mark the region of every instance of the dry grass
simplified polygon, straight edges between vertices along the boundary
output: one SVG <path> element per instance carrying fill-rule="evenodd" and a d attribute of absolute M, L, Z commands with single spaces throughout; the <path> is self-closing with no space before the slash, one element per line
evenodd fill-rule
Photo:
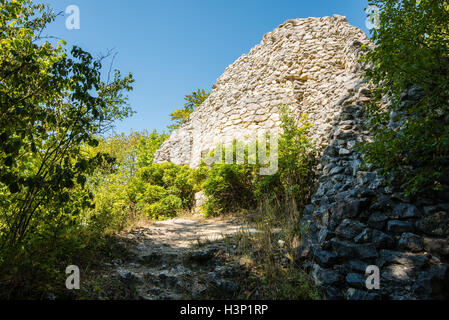
<path fill-rule="evenodd" d="M 239 262 L 251 270 L 251 275 L 245 285 L 246 299 L 297 300 L 319 299 L 319 295 L 310 277 L 295 261 L 296 250 L 301 238 L 308 230 L 299 230 L 300 213 L 296 210 L 296 205 L 292 202 L 282 208 L 278 205 L 269 204 L 265 202 L 258 210 L 248 217 L 248 223 L 254 225 L 258 232 L 248 232 L 242 231 L 238 236 L 238 250 L 241 257 Z"/>

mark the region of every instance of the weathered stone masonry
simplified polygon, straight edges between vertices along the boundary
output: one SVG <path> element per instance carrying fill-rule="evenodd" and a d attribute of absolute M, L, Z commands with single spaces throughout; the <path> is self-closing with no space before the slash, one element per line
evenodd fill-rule
<path fill-rule="evenodd" d="M 374 172 L 363 171 L 360 166 L 362 162 L 361 154 L 352 148 L 356 143 L 370 138 L 364 126 L 365 121 L 362 109 L 363 101 L 369 97 L 369 91 L 362 86 L 346 96 L 339 105 L 342 112 L 336 115 L 333 124 L 334 128 L 329 136 L 328 144 L 321 158 L 321 167 L 318 187 L 304 213 L 302 223 L 310 225 L 310 231 L 298 250 L 299 260 L 305 262 L 304 268 L 310 271 L 325 297 L 329 299 L 422 299 L 449 298 L 449 267 L 447 263 L 449 252 L 449 204 L 445 195 L 432 199 L 418 198 L 414 200 L 403 198 L 398 191 L 384 184 L 382 178 Z M 367 290 L 365 272 L 368 265 L 374 265 L 380 268 L 380 290 Z M 404 103 L 413 103 L 415 92 L 412 88 L 404 97 Z"/>
<path fill-rule="evenodd" d="M 172 134 L 155 155 L 155 162 L 169 161 L 196 167 L 200 162 L 201 156 L 211 150 L 219 143 L 229 143 L 233 140 L 247 141 L 252 139 L 260 129 L 273 130 L 279 127 L 278 104 L 289 103 L 296 115 L 307 113 L 314 126 L 312 137 L 317 141 L 322 151 L 317 190 L 305 212 L 302 223 L 311 225 L 309 234 L 298 249 L 299 257 L 305 268 L 310 271 L 324 296 L 329 299 L 418 299 L 448 297 L 449 268 L 446 262 L 449 254 L 449 203 L 440 199 L 403 199 L 374 172 L 361 171 L 362 158 L 353 146 L 371 137 L 364 125 L 363 105 L 370 100 L 370 92 L 362 80 L 362 66 L 357 62 L 361 54 L 361 45 L 370 42 L 362 31 L 349 25 L 343 16 L 330 17 L 289 20 L 263 37 L 262 42 L 229 66 L 213 87 L 211 95 L 191 116 L 188 122 Z M 381 271 L 380 290 L 367 290 L 365 284 L 365 270 L 368 265 L 377 265 Z M 416 92 L 412 90 L 403 96 L 406 103 L 416 99 Z"/>
<path fill-rule="evenodd" d="M 229 144 L 234 139 L 246 142 L 257 136 L 259 130 L 271 131 L 280 126 L 278 107 L 281 103 L 289 103 L 296 114 L 307 113 L 317 127 L 312 137 L 323 144 L 325 138 L 332 128 L 330 123 L 336 111 L 337 102 L 360 81 L 360 67 L 357 62 L 360 55 L 361 44 L 367 41 L 366 35 L 360 30 L 349 25 L 343 16 L 301 19 L 287 21 L 272 32 L 265 35 L 262 42 L 227 68 L 224 73 L 217 81 L 209 98 L 191 115 L 190 120 L 172 135 L 155 155 L 155 162 L 170 161 L 179 164 L 188 164 L 194 167 L 199 165 L 202 155 L 213 149 L 219 143 Z"/>

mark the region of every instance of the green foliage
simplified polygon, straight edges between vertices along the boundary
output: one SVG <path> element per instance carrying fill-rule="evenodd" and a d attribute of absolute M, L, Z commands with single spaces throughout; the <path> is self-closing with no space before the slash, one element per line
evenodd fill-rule
<path fill-rule="evenodd" d="M 155 152 L 159 149 L 163 142 L 167 139 L 169 135 L 164 132 L 160 135 L 155 129 L 152 133 L 141 138 L 140 142 L 137 148 L 137 165 L 139 168 L 153 164 L 153 159 Z"/>
<path fill-rule="evenodd" d="M 48 237 L 51 230 L 58 229 L 65 225 L 73 224 L 81 210 L 75 203 L 87 207 L 89 203 L 76 200 L 86 181 L 86 177 L 105 157 L 101 153 L 89 156 L 81 150 L 84 145 L 98 145 L 96 135 L 107 131 L 115 119 L 122 119 L 131 113 L 123 92 L 132 90 L 132 75 L 122 78 L 117 70 L 113 81 L 107 84 L 101 80 L 101 61 L 95 59 L 88 53 L 77 47 L 72 48 L 70 57 L 61 43 L 55 46 L 40 38 L 41 30 L 56 17 L 49 9 L 42 5 L 33 5 L 30 0 L 12 1 L 2 1 L 0 5 L 0 66 L 0 107 L 0 188 L 5 191 L 1 194 L 0 225 L 1 248 L 23 244 L 30 240 L 30 235 Z"/>
<path fill-rule="evenodd" d="M 238 251 L 254 263 L 248 263 L 249 275 L 245 275 L 242 285 L 247 292 L 257 292 L 257 296 L 251 297 L 256 299 L 271 300 L 307 300 L 320 298 L 312 277 L 305 272 L 297 256 L 298 252 L 297 248 L 301 240 L 308 231 L 308 227 L 299 223 L 302 217 L 298 212 L 297 204 L 293 201 L 286 201 L 282 204 L 272 201 L 268 197 L 263 200 L 255 211 L 245 216 L 248 221 L 258 232 L 241 231 L 238 238 Z"/>
<path fill-rule="evenodd" d="M 308 134 L 312 128 L 312 124 L 308 120 L 307 114 L 300 117 L 298 126 L 287 105 L 283 105 L 279 107 L 282 133 L 279 138 L 278 155 L 278 163 L 279 169 L 276 174 L 269 176 L 262 176 L 258 178 L 256 189 L 256 195 L 259 201 L 266 200 L 280 204 L 293 200 L 297 207 L 301 208 L 305 206 L 314 191 L 315 179 L 315 168 L 317 164 L 317 151 L 313 141 L 309 138 Z"/>
<path fill-rule="evenodd" d="M 123 134 L 116 134 L 112 135 L 107 138 L 99 138 L 99 145 L 95 147 L 85 146 L 85 152 L 89 154 L 95 154 L 102 152 L 108 155 L 107 161 L 102 161 L 97 169 L 88 176 L 87 182 L 87 186 L 94 196 L 93 199 L 94 209 L 87 211 L 91 221 L 91 227 L 99 232 L 105 232 L 107 233 L 122 229 L 127 223 L 135 218 L 136 211 L 133 205 L 128 199 L 135 197 L 133 188 L 128 187 L 128 184 L 132 179 L 137 171 L 137 147 L 145 133 L 132 133 L 127 136 Z"/>
<path fill-rule="evenodd" d="M 223 212 L 235 211 L 243 209 L 253 209 L 259 204 L 264 206 L 268 202 L 273 202 L 281 207 L 294 203 L 294 207 L 298 209 L 306 205 L 309 198 L 314 190 L 316 158 L 316 149 L 314 144 L 308 136 L 309 131 L 312 127 L 311 123 L 307 121 L 307 116 L 302 116 L 297 125 L 287 106 L 279 106 L 283 131 L 279 138 L 278 150 L 272 150 L 267 142 L 267 157 L 271 157 L 271 153 L 278 151 L 278 170 L 275 174 L 266 176 L 259 175 L 261 164 L 217 164 L 213 165 L 203 185 L 203 189 L 207 197 L 207 201 L 204 207 L 205 215 L 217 215 Z M 248 163 L 248 153 L 249 145 L 245 149 L 244 163 Z M 233 149 L 235 160 L 237 142 L 234 142 Z M 260 146 L 256 143 L 256 150 Z"/>
<path fill-rule="evenodd" d="M 101 150 L 109 155 L 115 161 L 111 162 L 103 162 L 102 167 L 89 177 L 89 182 L 93 191 L 95 208 L 90 214 L 95 223 L 95 227 L 103 232 L 112 232 L 120 230 L 136 220 L 145 217 L 158 219 L 171 216 L 181 209 L 188 209 L 192 207 L 195 184 L 193 179 L 194 171 L 185 166 L 178 166 L 171 163 L 153 164 L 154 153 L 166 138 L 165 134 L 141 132 L 134 132 L 129 135 L 114 135 L 101 140 L 98 147 L 92 148 L 91 153 L 95 153 Z M 181 201 L 181 206 L 174 200 L 174 196 Z M 166 214 L 162 211 L 167 208 Z"/>
<path fill-rule="evenodd" d="M 182 209 L 183 203 L 182 199 L 174 195 L 169 195 L 150 205 L 150 213 L 153 219 L 170 218 L 176 216 L 177 212 Z"/>
<path fill-rule="evenodd" d="M 73 256 L 89 245 L 91 235 L 97 232 L 87 214 L 92 208 L 91 175 L 104 164 L 112 165 L 113 159 L 100 150 L 94 154 L 88 151 L 99 144 L 98 136 L 108 131 L 114 121 L 129 116 L 132 112 L 127 103 L 126 92 L 132 90 L 133 76 L 122 77 L 119 71 L 115 71 L 112 81 L 102 81 L 102 59 L 96 60 L 87 52 L 75 46 L 68 53 L 63 40 L 54 45 L 40 36 L 47 25 L 55 20 L 55 15 L 49 8 L 41 4 L 36 5 L 28 0 L 7 1 L 1 0 L 0 5 L 0 219 L 0 292 L 9 292 L 26 286 L 33 291 L 30 296 L 37 292 L 44 292 L 49 283 L 45 284 L 45 279 L 54 279 L 60 275 L 59 264 L 68 263 Z"/>
<path fill-rule="evenodd" d="M 212 167 L 206 180 L 203 185 L 203 189 L 208 199 L 204 207 L 206 216 L 216 216 L 223 212 L 233 212 L 242 209 L 249 209 L 254 206 L 255 202 L 253 191 L 254 168 L 248 165 L 218 164 Z"/>
<path fill-rule="evenodd" d="M 169 193 L 164 187 L 156 185 L 147 184 L 145 187 L 144 192 L 139 196 L 138 201 L 144 204 L 152 204 L 161 200 L 169 195 Z"/>
<path fill-rule="evenodd" d="M 176 209 L 182 209 L 189 210 L 193 207 L 194 193 L 199 190 L 198 181 L 197 170 L 191 169 L 187 166 L 181 166 L 170 163 L 164 163 L 160 164 L 153 164 L 149 166 L 141 168 L 134 179 L 133 184 L 138 185 L 142 183 L 145 183 L 146 194 L 152 193 L 155 198 L 143 197 L 138 198 L 138 200 L 140 207 L 151 205 L 155 202 L 161 201 L 170 196 L 170 201 L 163 203 L 167 205 L 170 203 L 171 208 L 175 208 L 171 204 L 175 203 L 174 198 L 175 197 L 181 200 L 181 205 Z M 149 186 L 154 189 L 157 186 L 158 193 L 156 190 L 148 191 Z M 173 210 L 170 209 L 170 215 L 173 215 Z M 161 192 L 163 188 L 164 193 Z"/>
<path fill-rule="evenodd" d="M 365 60 L 371 66 L 366 72 L 366 78 L 377 87 L 375 102 L 368 109 L 374 141 L 366 144 L 362 148 L 366 155 L 366 161 L 379 168 L 382 173 L 393 176 L 392 182 L 402 187 L 406 194 L 414 194 L 420 191 L 428 191 L 441 189 L 443 185 L 448 183 L 449 149 L 449 2 L 429 0 L 374 0 L 369 3 L 380 8 L 379 29 L 372 29 L 372 38 L 377 45 L 367 49 Z M 404 92 L 414 86 L 422 92 L 416 103 L 403 103 Z M 391 113 L 394 120 L 401 122 L 397 129 L 387 126 Z M 382 98 L 387 98 L 392 102 L 386 105 Z"/>
<path fill-rule="evenodd" d="M 185 96 L 184 100 L 186 101 L 182 109 L 176 109 L 170 114 L 171 120 L 174 123 L 168 126 L 170 131 L 176 130 L 178 128 L 189 119 L 190 114 L 204 102 L 208 97 L 211 93 L 206 93 L 204 89 L 198 89 L 192 93 Z"/>
<path fill-rule="evenodd" d="M 150 134 L 146 132 L 134 132 L 129 135 L 115 135 L 102 139 L 97 147 L 89 149 L 89 153 L 95 154 L 100 151 L 107 153 L 113 161 L 104 161 L 99 169 L 89 176 L 88 183 L 94 195 L 95 208 L 89 212 L 93 228 L 108 233 L 118 231 L 130 224 L 142 218 L 159 219 L 172 217 L 182 210 L 189 210 L 193 207 L 194 194 L 199 188 L 199 183 L 204 177 L 204 169 L 193 170 L 186 166 L 181 166 L 171 163 L 153 164 L 153 155 L 167 137 L 165 133 L 159 134 L 155 131 Z"/>
<path fill-rule="evenodd" d="M 255 175 L 252 188 L 257 207 L 247 218 L 258 231 L 249 233 L 243 231 L 240 236 L 238 250 L 257 263 L 249 264 L 250 275 L 244 285 L 249 292 L 258 291 L 257 299 L 275 299 L 288 300 L 319 299 L 318 291 L 309 275 L 303 271 L 297 261 L 297 247 L 308 229 L 300 224 L 302 210 L 309 201 L 311 196 L 315 189 L 315 170 L 317 162 L 317 151 L 314 143 L 309 137 L 309 132 L 312 127 L 305 114 L 296 122 L 287 105 L 279 106 L 282 132 L 279 138 L 278 147 L 278 170 L 276 174 L 265 176 Z M 269 148 L 270 153 L 277 151 Z"/>

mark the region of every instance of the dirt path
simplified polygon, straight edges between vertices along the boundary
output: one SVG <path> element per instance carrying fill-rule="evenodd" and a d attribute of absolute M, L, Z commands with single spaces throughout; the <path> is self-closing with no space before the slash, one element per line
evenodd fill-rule
<path fill-rule="evenodd" d="M 246 232 L 256 232 L 237 219 L 212 219 L 208 220 L 191 218 L 178 218 L 141 226 L 119 235 L 119 242 L 130 254 L 130 258 L 123 261 L 117 259 L 110 265 L 110 272 L 132 291 L 138 299 L 200 299 L 204 298 L 221 299 L 226 299 L 239 297 L 240 293 L 238 278 L 244 276 L 244 271 L 236 256 L 236 244 L 233 237 L 242 230 Z"/>

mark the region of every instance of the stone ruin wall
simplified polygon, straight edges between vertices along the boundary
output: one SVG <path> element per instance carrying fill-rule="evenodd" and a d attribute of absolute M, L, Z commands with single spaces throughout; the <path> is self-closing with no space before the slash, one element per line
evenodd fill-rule
<path fill-rule="evenodd" d="M 303 213 L 301 224 L 308 227 L 309 231 L 298 248 L 298 265 L 311 274 L 321 293 L 328 299 L 372 300 L 385 299 L 449 299 L 449 197 L 445 192 L 435 193 L 431 198 L 420 196 L 409 198 L 402 195 L 399 190 L 385 183 L 383 178 L 375 172 L 366 171 L 361 165 L 363 161 L 362 156 L 353 146 L 360 142 L 371 139 L 366 123 L 363 106 L 370 97 L 370 92 L 366 86 L 361 84 L 339 102 L 340 113 L 336 114 L 332 123 L 333 128 L 327 139 L 327 145 L 322 154 L 317 189 Z M 367 276 L 365 272 L 368 266 L 377 266 L 380 272 L 379 290 L 367 290 L 366 284 Z M 404 96 L 403 103 L 412 104 L 418 99 L 415 89 L 410 89 Z"/>
<path fill-rule="evenodd" d="M 361 79 L 361 66 L 357 62 L 361 54 L 361 44 L 369 42 L 366 36 L 361 30 L 349 25 L 343 16 L 289 20 L 264 37 L 262 42 L 229 66 L 213 87 L 211 95 L 191 116 L 188 122 L 172 134 L 155 155 L 155 162 L 172 162 L 197 167 L 202 156 L 220 143 L 231 143 L 234 139 L 245 141 L 255 137 L 258 130 L 276 130 L 279 126 L 278 104 L 289 103 L 296 116 L 306 112 L 314 125 L 312 136 L 319 144 L 322 151 L 316 192 L 304 212 L 301 224 L 309 226 L 309 232 L 298 248 L 298 265 L 311 274 L 323 296 L 328 299 L 424 299 L 449 298 L 449 195 L 431 199 L 419 197 L 412 199 L 405 198 L 375 173 L 362 170 L 362 155 L 353 148 L 357 143 L 370 139 L 362 107 L 370 100 L 370 91 Z M 381 274 L 380 290 L 367 290 L 365 269 L 370 265 L 379 266 Z M 404 103 L 412 103 L 417 99 L 415 90 L 404 94 Z"/>
<path fill-rule="evenodd" d="M 280 123 L 278 109 L 279 104 L 289 104 L 297 118 L 303 113 L 309 114 L 309 119 L 316 126 L 312 137 L 324 147 L 325 139 L 332 128 L 330 123 L 337 112 L 337 102 L 360 81 L 360 67 L 357 62 L 361 53 L 361 44 L 368 41 L 363 31 L 348 24 L 346 18 L 338 15 L 331 17 L 289 20 L 264 36 L 262 42 L 231 64 L 214 85 L 210 96 L 191 116 L 188 122 L 174 132 L 155 155 L 155 162 L 172 162 L 178 164 L 187 164 L 197 168 L 203 156 L 216 147 L 218 143 L 228 144 L 235 140 L 246 142 L 253 140 L 261 130 L 272 132 L 279 128 Z"/>

